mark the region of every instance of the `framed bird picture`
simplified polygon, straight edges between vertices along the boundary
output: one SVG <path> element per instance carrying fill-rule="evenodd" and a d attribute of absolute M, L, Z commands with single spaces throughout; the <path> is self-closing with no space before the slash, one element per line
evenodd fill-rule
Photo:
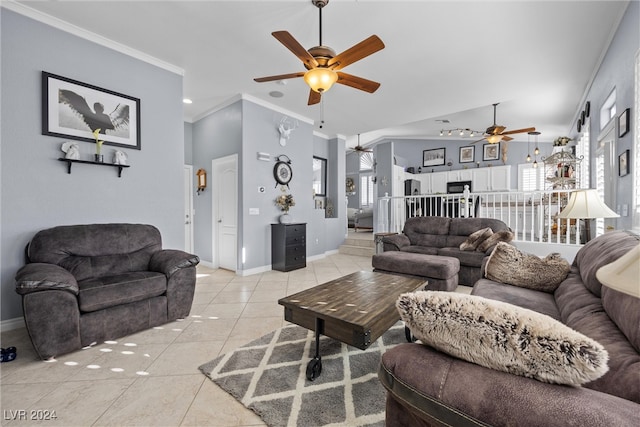
<path fill-rule="evenodd" d="M 124 147 L 141 150 L 140 129 L 140 100 L 136 98 L 42 71 L 42 134 L 92 142 L 104 139 L 104 144 Z M 99 138 L 95 137 L 94 132 L 98 129 Z"/>

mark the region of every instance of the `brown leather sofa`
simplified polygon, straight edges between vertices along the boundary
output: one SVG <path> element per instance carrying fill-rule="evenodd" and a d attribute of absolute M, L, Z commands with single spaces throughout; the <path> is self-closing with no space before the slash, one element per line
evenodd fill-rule
<path fill-rule="evenodd" d="M 163 249 L 159 230 L 155 226 L 140 224 L 93 224 L 85 225 L 60 226 L 38 232 L 29 243 L 27 249 L 27 264 L 16 273 L 16 292 L 22 296 L 25 323 L 35 350 L 43 360 L 111 339 L 117 338 L 185 317 L 189 314 L 195 290 L 197 256 L 178 250 Z"/>
<path fill-rule="evenodd" d="M 608 233 L 589 242 L 577 253 L 568 276 L 552 294 L 482 279 L 475 284 L 472 294 L 513 304 L 546 314 L 600 343 L 609 353 L 609 371 L 603 376 L 580 387 L 545 383 L 534 379 L 489 369 L 451 356 L 419 343 L 399 345 L 383 354 L 378 377 L 387 390 L 386 426 L 543 426 L 547 427 L 584 426 L 640 426 L 640 299 L 603 286 L 596 278 L 596 270 L 616 260 L 640 243 L 640 237 L 630 232 L 618 231 Z"/>

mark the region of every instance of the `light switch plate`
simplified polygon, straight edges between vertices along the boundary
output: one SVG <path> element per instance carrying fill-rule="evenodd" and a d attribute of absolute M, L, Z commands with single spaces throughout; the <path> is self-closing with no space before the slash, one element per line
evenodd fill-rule
<path fill-rule="evenodd" d="M 249 215 L 259 215 L 259 208 L 249 208 Z"/>

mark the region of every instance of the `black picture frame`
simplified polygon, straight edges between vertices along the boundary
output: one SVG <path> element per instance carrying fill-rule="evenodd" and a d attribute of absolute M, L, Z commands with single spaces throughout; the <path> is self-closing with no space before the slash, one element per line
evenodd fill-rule
<path fill-rule="evenodd" d="M 621 177 L 626 175 L 629 174 L 629 158 L 630 150 L 626 150 L 621 154 L 620 154 L 618 159 L 619 175 Z"/>
<path fill-rule="evenodd" d="M 42 134 L 76 140 L 96 142 L 93 131 L 100 128 L 99 139 L 103 140 L 105 145 L 109 145 L 141 150 L 140 99 L 61 76 L 42 71 Z"/>
<path fill-rule="evenodd" d="M 629 129 L 629 122 L 630 110 L 628 107 L 618 118 L 618 137 L 622 137 L 628 133 Z"/>
<path fill-rule="evenodd" d="M 475 158 L 475 146 L 464 146 L 459 148 L 459 163 L 470 163 L 474 162 Z"/>
<path fill-rule="evenodd" d="M 488 161 L 499 160 L 500 156 L 500 143 L 496 143 L 494 144 L 483 144 L 483 161 Z"/>
<path fill-rule="evenodd" d="M 444 165 L 446 160 L 446 149 L 444 148 L 435 149 L 423 150 L 423 167 Z"/>

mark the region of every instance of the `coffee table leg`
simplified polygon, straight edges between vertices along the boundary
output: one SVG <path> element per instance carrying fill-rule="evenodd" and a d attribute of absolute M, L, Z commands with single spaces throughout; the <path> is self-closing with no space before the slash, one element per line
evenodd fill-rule
<path fill-rule="evenodd" d="M 320 336 L 323 331 L 324 327 L 324 323 L 323 319 L 316 318 L 315 323 L 315 355 L 313 359 L 308 363 L 306 371 L 306 376 L 310 381 L 314 381 L 320 374 L 322 370 L 322 365 L 320 353 Z"/>

